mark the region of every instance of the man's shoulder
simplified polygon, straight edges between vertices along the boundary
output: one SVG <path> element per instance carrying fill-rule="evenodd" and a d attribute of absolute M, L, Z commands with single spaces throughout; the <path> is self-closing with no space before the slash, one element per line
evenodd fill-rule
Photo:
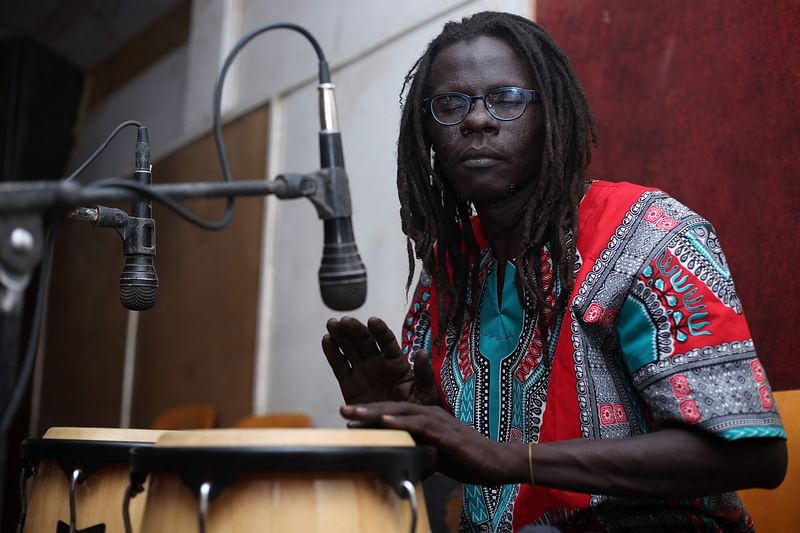
<path fill-rule="evenodd" d="M 596 179 L 591 181 L 591 185 L 590 189 L 600 190 L 609 194 L 622 195 L 629 196 L 627 195 L 635 196 L 640 195 L 646 192 L 655 192 L 665 194 L 656 187 L 642 185 L 627 181 L 615 181 Z"/>
<path fill-rule="evenodd" d="M 694 218 L 700 215 L 681 201 L 659 188 L 626 181 L 593 180 L 584 200 L 588 204 L 595 208 L 599 207 L 611 213 L 617 212 L 624 213 L 629 211 L 652 210 L 666 209 L 676 217 L 681 219 L 690 217 Z"/>

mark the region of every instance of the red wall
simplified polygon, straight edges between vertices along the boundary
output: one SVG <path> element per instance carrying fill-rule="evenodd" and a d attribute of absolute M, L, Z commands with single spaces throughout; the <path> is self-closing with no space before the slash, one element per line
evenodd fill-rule
<path fill-rule="evenodd" d="M 550 32 L 572 60 L 595 112 L 600 137 L 589 176 L 637 182 L 662 188 L 712 221 L 717 229 L 747 315 L 757 349 L 775 390 L 800 388 L 800 359 L 797 355 L 800 282 L 794 266 L 800 265 L 798 163 L 800 146 L 800 2 L 757 1 L 685 0 L 646 1 L 632 0 L 536 0 L 536 20 Z"/>

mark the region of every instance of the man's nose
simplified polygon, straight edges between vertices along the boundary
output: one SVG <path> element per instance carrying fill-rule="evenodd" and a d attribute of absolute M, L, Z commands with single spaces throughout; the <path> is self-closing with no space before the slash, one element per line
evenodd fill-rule
<path fill-rule="evenodd" d="M 486 105 L 485 99 L 482 97 L 473 99 L 471 108 L 467 115 L 460 125 L 462 133 L 477 132 L 490 132 L 497 129 L 498 125 L 498 121 L 489 111 Z"/>

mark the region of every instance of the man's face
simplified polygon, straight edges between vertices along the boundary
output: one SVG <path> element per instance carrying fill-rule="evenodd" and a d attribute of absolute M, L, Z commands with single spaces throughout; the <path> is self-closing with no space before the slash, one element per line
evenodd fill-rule
<path fill-rule="evenodd" d="M 480 206 L 506 198 L 535 178 L 540 172 L 544 138 L 544 119 L 540 104 L 531 102 L 521 117 L 511 121 L 499 121 L 487 111 L 484 101 L 479 99 L 462 123 L 444 127 L 427 114 L 426 132 L 444 176 L 462 199 Z M 533 74 L 525 63 L 505 41 L 495 37 L 483 36 L 473 40 L 454 44 L 442 50 L 432 64 L 427 98 L 445 92 L 460 92 L 471 96 L 484 95 L 497 88 L 510 86 L 536 90 Z"/>

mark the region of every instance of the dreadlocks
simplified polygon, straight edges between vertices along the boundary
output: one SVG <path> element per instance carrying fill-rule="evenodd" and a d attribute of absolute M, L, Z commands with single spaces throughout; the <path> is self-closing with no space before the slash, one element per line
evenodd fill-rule
<path fill-rule="evenodd" d="M 473 314 L 476 297 L 468 304 L 468 294 L 477 295 L 480 252 L 470 221 L 474 206 L 460 199 L 444 178 L 431 153 L 431 144 L 426 135 L 422 100 L 427 97 L 431 66 L 439 53 L 451 45 L 485 36 L 497 37 L 508 43 L 530 67 L 543 102 L 545 137 L 541 168 L 530 170 L 539 177 L 522 214 L 522 240 L 517 263 L 517 282 L 522 288 L 527 310 L 551 308 L 559 312 L 564 309 L 572 287 L 576 257 L 577 211 L 596 133 L 590 107 L 567 57 L 541 27 L 523 17 L 497 12 L 480 12 L 458 22 L 449 22 L 407 73 L 401 94 L 406 93 L 398 139 L 397 178 L 402 228 L 406 235 L 409 264 L 408 289 L 414 277 L 415 257 L 420 259 L 437 287 L 440 325 L 437 342 L 441 340 L 446 324 L 461 325 L 466 310 Z M 540 273 L 541 251 L 547 245 L 558 274 L 559 292 L 554 304 L 548 303 Z M 540 320 L 543 341 L 546 346 L 549 326 Z"/>

